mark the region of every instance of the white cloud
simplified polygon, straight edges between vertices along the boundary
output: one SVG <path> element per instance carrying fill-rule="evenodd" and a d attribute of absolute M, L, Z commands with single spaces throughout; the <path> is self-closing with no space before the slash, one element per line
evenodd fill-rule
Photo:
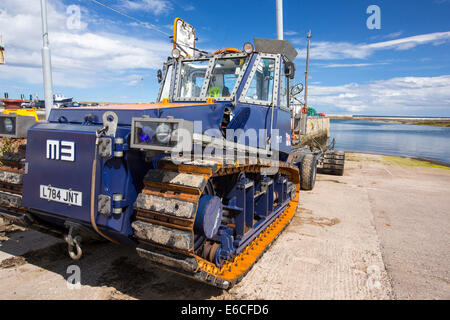
<path fill-rule="evenodd" d="M 377 114 L 403 114 L 407 113 L 412 114 L 429 109 L 438 110 L 449 113 L 450 105 L 450 75 L 446 75 L 435 77 L 401 77 L 384 80 L 380 80 L 365 84 L 352 83 L 339 86 L 317 86 L 313 85 L 309 87 L 309 95 L 308 99 L 311 106 L 319 108 L 324 107 L 341 109 L 343 113 L 350 113 L 361 112 Z"/>
<path fill-rule="evenodd" d="M 380 50 L 394 49 L 395 50 L 405 50 L 413 48 L 420 45 L 428 44 L 439 45 L 450 41 L 450 31 L 446 32 L 441 32 L 425 34 L 386 41 L 369 44 L 355 44 L 347 42 L 332 42 L 320 41 L 311 43 L 311 59 L 324 60 L 351 59 L 365 59 L 372 55 L 375 51 Z M 306 49 L 298 49 L 299 54 L 297 58 L 304 59 L 306 56 Z"/>
<path fill-rule="evenodd" d="M 286 31 L 285 30 L 284 35 L 288 36 L 292 36 L 300 34 L 299 33 L 295 31 Z"/>
<path fill-rule="evenodd" d="M 195 10 L 195 7 L 191 4 L 187 4 L 189 5 L 184 6 L 184 10 L 187 11 L 191 11 Z"/>
<path fill-rule="evenodd" d="M 409 37 L 393 40 L 382 42 L 375 43 L 364 46 L 363 47 L 374 49 L 379 49 L 392 48 L 400 50 L 404 50 L 412 48 L 422 44 L 431 43 L 438 45 L 450 40 L 450 31 L 448 32 L 443 32 L 426 34 Z"/>
<path fill-rule="evenodd" d="M 156 15 L 161 15 L 159 14 L 167 13 L 172 10 L 172 6 L 170 2 L 165 0 L 121 0 L 121 6 L 126 9 L 130 10 L 139 11 L 150 12 Z"/>
<path fill-rule="evenodd" d="M 403 33 L 403 31 L 397 31 L 399 32 L 394 32 L 384 36 L 382 37 L 387 39 L 390 38 L 396 38 L 402 35 Z"/>
<path fill-rule="evenodd" d="M 60 0 L 48 1 L 49 37 L 52 54 L 53 77 L 54 85 L 67 87 L 82 88 L 94 87 L 100 81 L 115 81 L 129 84 L 132 79 L 120 79 L 119 74 L 133 74 L 133 69 L 159 69 L 163 60 L 170 52 L 170 45 L 168 41 L 155 39 L 143 40 L 134 37 L 108 33 L 93 32 L 88 29 L 90 18 L 89 14 L 86 10 L 82 10 L 82 28 L 78 30 L 69 30 L 66 26 L 66 8 Z M 42 63 L 41 52 L 42 43 L 40 9 L 39 1 L 17 0 L 2 0 L 0 7 L 0 28 L 4 39 L 6 64 L 1 67 L 0 79 L 17 80 L 29 83 L 42 83 L 41 67 Z"/>
<path fill-rule="evenodd" d="M 344 42 L 329 42 L 321 41 L 315 42 L 315 41 L 311 43 L 311 47 L 310 58 L 320 60 L 328 60 L 347 59 L 351 58 L 358 59 L 363 59 L 369 56 L 373 50 L 365 47 L 361 45 Z M 297 58 L 304 59 L 306 56 L 306 49 L 296 49 L 299 53 Z"/>
<path fill-rule="evenodd" d="M 372 36 L 371 35 L 370 40 L 383 39 L 392 39 L 397 38 L 403 34 L 403 31 L 397 31 L 399 32 L 395 32 L 384 35 L 378 35 Z"/>
<path fill-rule="evenodd" d="M 320 64 L 316 65 L 319 67 L 330 68 L 339 68 L 358 67 L 365 67 L 377 65 L 385 65 L 389 63 L 353 63 L 343 64 L 335 63 L 331 63 L 329 64 Z"/>
<path fill-rule="evenodd" d="M 142 75 L 136 74 L 132 74 L 122 79 L 127 81 L 126 84 L 128 86 L 137 86 L 140 82 L 144 80 L 144 78 Z"/>

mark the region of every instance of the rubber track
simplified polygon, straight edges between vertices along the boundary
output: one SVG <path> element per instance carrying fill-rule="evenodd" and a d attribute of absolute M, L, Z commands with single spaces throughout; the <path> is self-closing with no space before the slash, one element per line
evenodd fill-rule
<path fill-rule="evenodd" d="M 11 182 L 12 181 L 4 180 L 0 179 L 0 190 L 20 195 L 22 195 L 23 180 L 19 181 L 15 181 Z M 0 167 L 0 171 L 3 172 L 8 173 L 8 172 L 16 176 L 23 176 L 24 173 L 23 170 L 19 169 L 16 168 L 16 165 L 12 166 L 4 165 Z M 5 174 L 0 174 L 1 177 Z"/>
<path fill-rule="evenodd" d="M 204 188 L 205 182 L 211 178 L 243 172 L 260 172 L 260 169 L 277 166 L 275 162 L 263 162 L 240 164 L 222 165 L 211 161 L 194 163 L 188 162 L 179 165 L 175 165 L 168 161 L 163 161 L 160 165 L 159 172 L 170 172 L 171 179 L 165 178 L 163 174 L 155 178 L 155 175 L 148 175 L 144 181 L 145 188 L 139 196 L 135 205 L 137 212 L 137 222 L 132 224 L 138 239 L 142 243 L 137 252 L 143 252 L 147 248 L 156 250 L 159 258 L 162 252 L 167 252 L 168 260 L 177 255 L 184 257 L 180 265 L 184 266 L 187 258 L 191 258 L 195 265 L 195 272 L 187 272 L 186 269 L 173 267 L 173 260 L 169 261 L 170 266 L 153 261 L 158 267 L 181 274 L 223 289 L 229 289 L 242 280 L 264 253 L 278 237 L 294 216 L 298 204 L 299 188 L 299 172 L 297 167 L 291 164 L 279 163 L 279 172 L 287 176 L 297 187 L 296 197 L 286 207 L 244 250 L 231 261 L 219 267 L 195 254 L 192 247 L 181 249 L 179 248 L 187 242 L 177 242 L 163 237 L 168 235 L 161 231 L 159 238 L 147 239 L 145 232 L 136 232 L 138 225 L 142 222 L 151 224 L 153 229 L 156 224 L 163 231 L 171 228 L 185 237 L 190 233 L 194 239 L 193 223 L 195 219 L 195 215 L 189 219 L 176 216 L 177 212 L 167 206 L 158 208 L 151 203 L 156 203 L 157 198 L 153 199 L 151 197 L 160 197 L 167 198 L 171 201 L 184 201 L 194 203 L 195 212 L 196 206 Z M 183 179 L 187 181 L 185 176 L 177 177 L 175 173 L 195 176 L 197 182 L 191 181 L 183 184 Z M 150 197 L 148 203 L 139 200 L 139 197 L 146 197 Z M 203 184 L 200 178 L 205 178 Z M 148 237 L 155 237 L 149 233 Z M 195 187 L 195 183 L 199 184 Z"/>
<path fill-rule="evenodd" d="M 18 152 L 7 152 L 0 157 L 1 166 L 0 164 L 0 196 L 3 197 L 0 201 L 6 207 L 10 210 L 17 211 L 26 212 L 25 208 L 21 207 L 21 199 L 17 204 L 14 200 L 14 205 L 7 199 L 11 197 L 18 196 L 22 198 L 23 177 L 24 171 L 21 169 L 22 165 L 21 160 L 25 158 L 24 146 L 20 146 Z M 11 175 L 15 176 L 16 178 L 14 180 Z M 18 177 L 22 177 L 19 180 Z"/>

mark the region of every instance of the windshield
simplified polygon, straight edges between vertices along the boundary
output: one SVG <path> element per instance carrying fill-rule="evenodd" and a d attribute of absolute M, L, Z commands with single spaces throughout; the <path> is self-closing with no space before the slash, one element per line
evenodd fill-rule
<path fill-rule="evenodd" d="M 222 58 L 217 60 L 212 73 L 207 93 L 207 97 L 230 97 L 231 93 L 235 87 L 236 83 L 245 61 L 245 58 Z"/>
<path fill-rule="evenodd" d="M 180 85 L 177 94 L 178 98 L 199 98 L 201 94 L 201 89 L 203 85 L 205 79 L 206 71 L 210 60 L 198 60 L 196 61 L 185 61 L 181 63 Z"/>
<path fill-rule="evenodd" d="M 208 98 L 220 98 L 225 99 L 230 97 L 235 87 L 239 85 L 238 82 L 239 76 L 243 70 L 247 57 L 245 56 L 235 57 L 237 56 L 229 57 L 224 56 L 215 60 L 213 58 L 200 60 L 193 60 L 181 61 L 180 66 L 179 77 L 175 94 L 176 99 L 184 99 L 205 100 Z M 215 61 L 214 67 L 208 70 L 208 65 Z M 207 86 L 206 90 L 202 93 L 202 86 Z M 205 80 L 208 82 L 205 85 Z M 205 79 L 207 76 L 210 78 Z"/>

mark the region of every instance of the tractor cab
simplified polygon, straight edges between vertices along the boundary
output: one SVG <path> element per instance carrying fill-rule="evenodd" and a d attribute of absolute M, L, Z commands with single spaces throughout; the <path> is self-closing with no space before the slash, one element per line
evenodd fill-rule
<path fill-rule="evenodd" d="M 164 65 L 163 70 L 158 71 L 158 80 L 161 84 L 158 96 L 158 103 L 166 99 L 173 103 L 190 101 L 205 102 L 211 97 L 216 101 L 235 101 L 243 103 L 253 103 L 259 105 L 273 106 L 289 109 L 289 87 L 295 76 L 295 66 L 293 61 L 298 53 L 289 42 L 284 40 L 262 39 L 254 39 L 255 45 L 247 42 L 242 50 L 233 48 L 222 49 L 212 53 L 201 53 L 195 56 L 184 56 L 177 47 L 173 49 L 172 54 Z"/>
<path fill-rule="evenodd" d="M 245 43 L 242 50 L 233 48 L 222 49 L 212 53 L 205 52 L 195 48 L 195 30 L 188 24 L 177 18 L 174 36 L 174 46 L 172 54 L 164 64 L 163 70 L 158 71 L 158 80 L 160 84 L 158 103 L 184 104 L 189 103 L 206 103 L 218 105 L 217 112 L 223 113 L 220 129 L 225 137 L 226 129 L 239 129 L 246 130 L 254 128 L 266 130 L 265 138 L 258 142 L 258 147 L 266 148 L 265 144 L 272 142 L 277 144 L 276 148 L 287 155 L 290 151 L 291 143 L 292 111 L 290 107 L 290 99 L 301 92 L 302 85 L 293 86 L 293 80 L 295 76 L 295 65 L 293 61 L 297 55 L 295 48 L 286 40 L 261 39 L 254 39 L 254 43 Z M 184 39 L 180 39 L 180 33 L 185 35 Z M 188 30 L 189 32 L 182 33 L 181 30 Z M 191 36 L 186 36 L 190 31 Z M 187 39 L 192 39 L 189 44 Z M 276 129 L 277 133 L 272 132 Z"/>

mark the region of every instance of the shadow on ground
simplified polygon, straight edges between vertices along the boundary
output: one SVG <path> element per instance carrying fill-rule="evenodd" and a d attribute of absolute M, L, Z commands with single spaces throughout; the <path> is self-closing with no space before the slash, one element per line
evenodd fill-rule
<path fill-rule="evenodd" d="M 46 236 L 44 238 L 50 245 L 26 252 L 24 246 L 29 238 L 42 238 L 42 235 L 32 231 L 14 231 L 6 234 L 7 240 L 1 243 L 0 251 L 13 255 L 13 257 L 5 259 L 0 262 L 0 269 L 17 268 L 28 263 L 62 276 L 61 282 L 68 277 L 67 270 L 68 265 L 79 265 L 81 272 L 81 282 L 82 286 L 96 287 L 100 290 L 105 287 L 105 299 L 150 299 L 154 300 L 163 299 L 208 299 L 221 295 L 224 291 L 158 268 L 154 266 L 149 262 L 139 257 L 131 247 L 120 246 L 104 242 L 96 242 L 83 244 L 83 258 L 78 261 L 71 260 L 68 255 L 66 243 Z"/>

